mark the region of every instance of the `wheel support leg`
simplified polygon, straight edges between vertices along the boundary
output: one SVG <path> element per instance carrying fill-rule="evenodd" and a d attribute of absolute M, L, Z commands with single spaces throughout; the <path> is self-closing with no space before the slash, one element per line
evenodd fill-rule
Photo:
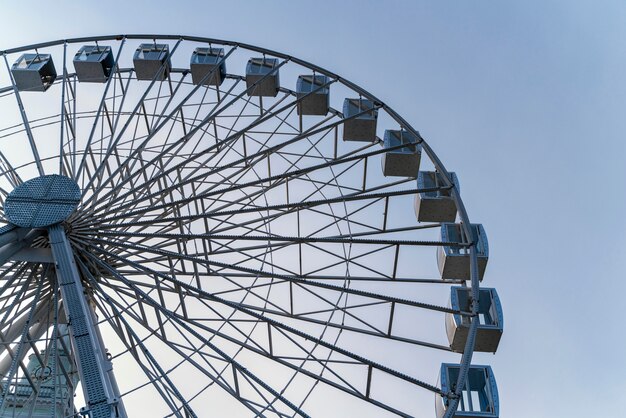
<path fill-rule="evenodd" d="M 97 327 L 93 311 L 86 299 L 72 251 L 64 229 L 61 224 L 55 224 L 48 228 L 50 242 L 65 312 L 67 316 L 82 388 L 86 398 L 87 407 L 80 412 L 93 418 L 127 418 L 126 414 L 113 373 L 111 362 L 106 358 L 104 346 Z"/>

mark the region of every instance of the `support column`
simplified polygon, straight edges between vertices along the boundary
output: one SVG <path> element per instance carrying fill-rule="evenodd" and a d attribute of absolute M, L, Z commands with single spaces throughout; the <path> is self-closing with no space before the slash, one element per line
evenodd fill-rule
<path fill-rule="evenodd" d="M 56 224 L 48 227 L 49 237 L 64 308 L 69 324 L 74 354 L 77 364 L 82 388 L 88 405 L 80 412 L 92 418 L 127 418 L 112 369 L 112 365 L 105 355 L 104 346 L 99 334 L 93 311 L 86 299 L 72 250 L 62 225 Z"/>

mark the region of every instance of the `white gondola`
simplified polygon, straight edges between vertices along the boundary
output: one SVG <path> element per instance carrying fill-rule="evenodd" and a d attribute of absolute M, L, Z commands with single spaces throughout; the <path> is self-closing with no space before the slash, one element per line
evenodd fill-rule
<path fill-rule="evenodd" d="M 345 99 L 343 106 L 343 114 L 344 118 L 343 127 L 343 141 L 353 141 L 374 142 L 376 139 L 377 109 L 375 109 L 372 101 L 365 99 Z"/>
<path fill-rule="evenodd" d="M 468 371 L 463 387 L 457 410 L 452 416 L 455 418 L 499 418 L 499 400 L 497 387 L 494 375 L 490 366 L 475 365 L 471 365 Z M 451 391 L 457 384 L 460 371 L 460 365 L 445 363 L 441 365 L 439 380 L 443 394 Z M 450 400 L 438 392 L 436 395 L 436 414 L 438 418 L 444 417 Z"/>
<path fill-rule="evenodd" d="M 169 48 L 168 44 L 144 43 L 139 46 L 135 52 L 133 60 L 135 73 L 138 80 L 164 80 L 168 78 L 171 67 Z"/>
<path fill-rule="evenodd" d="M 384 140 L 383 147 L 388 150 L 383 154 L 382 163 L 382 171 L 385 176 L 417 177 L 420 165 L 421 151 L 420 137 L 404 130 L 386 130 L 383 138 Z"/>
<path fill-rule="evenodd" d="M 442 279 L 455 279 L 470 280 L 470 251 L 469 247 L 454 245 L 443 245 L 438 248 L 437 256 L 439 269 Z M 488 259 L 488 243 L 486 234 L 482 224 L 470 224 L 470 229 L 473 235 L 472 241 L 476 243 L 476 247 L 478 262 L 478 270 L 480 281 L 483 278 Z M 441 239 L 443 242 L 462 243 L 469 243 L 470 241 L 466 235 L 462 224 L 448 223 L 441 224 Z"/>
<path fill-rule="evenodd" d="M 297 98 L 300 99 L 297 108 L 298 115 L 327 115 L 329 108 L 329 96 L 328 77 L 321 75 L 300 75 L 297 80 L 296 91 Z"/>
<path fill-rule="evenodd" d="M 111 47 L 107 46 L 89 45 L 85 45 L 80 48 L 73 58 L 73 63 L 77 77 L 80 82 L 91 82 L 102 83 L 107 81 L 114 65 L 114 59 Z"/>
<path fill-rule="evenodd" d="M 445 187 L 446 183 L 444 181 L 441 173 L 430 171 L 419 171 L 417 178 L 417 188 L 421 190 L 428 189 L 438 189 L 438 190 L 425 191 L 417 193 L 414 201 L 416 218 L 420 222 L 455 222 L 457 211 L 456 204 L 450 193 L 450 190 L 445 188 L 439 189 L 440 187 Z M 450 178 L 456 189 L 460 190 L 458 179 L 454 172 L 449 172 Z"/>
<path fill-rule="evenodd" d="M 53 83 L 57 75 L 51 55 L 47 54 L 32 54 L 28 53 L 22 55 L 13 65 L 11 69 L 12 76 L 16 86 L 19 91 L 37 91 L 44 92 Z"/>
<path fill-rule="evenodd" d="M 274 58 L 252 58 L 247 62 L 246 71 L 247 94 L 250 96 L 262 96 L 275 97 L 278 93 L 280 85 L 279 81 L 278 60 Z"/>
<path fill-rule="evenodd" d="M 194 85 L 200 84 L 218 86 L 222 83 L 226 75 L 226 67 L 224 57 L 224 48 L 219 48 L 198 47 L 193 51 L 190 61 L 190 69 L 192 76 L 192 81 Z"/>
<path fill-rule="evenodd" d="M 502 309 L 498 295 L 494 288 L 479 288 L 479 299 L 478 316 L 479 324 L 476 335 L 474 346 L 474 351 L 496 353 L 503 331 L 503 327 L 504 321 Z M 451 349 L 457 352 L 463 352 L 468 336 L 470 321 L 470 317 L 449 313 L 446 316 L 446 330 Z M 470 301 L 471 289 L 467 287 L 451 287 L 450 305 L 452 309 L 468 312 L 470 311 Z"/>

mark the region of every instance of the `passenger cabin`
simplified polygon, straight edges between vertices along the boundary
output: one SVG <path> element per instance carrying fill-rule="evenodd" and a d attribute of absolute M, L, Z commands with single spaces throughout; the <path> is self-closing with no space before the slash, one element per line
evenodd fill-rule
<path fill-rule="evenodd" d="M 299 100 L 297 107 L 297 111 L 299 115 L 327 115 L 329 108 L 329 94 L 328 77 L 321 75 L 300 75 L 297 80 L 296 89 L 296 95 Z"/>
<path fill-rule="evenodd" d="M 463 387 L 456 412 L 452 416 L 455 418 L 499 418 L 499 402 L 496 381 L 490 366 L 470 365 Z M 445 363 L 441 365 L 439 379 L 443 394 L 454 390 L 457 384 L 461 367 L 457 364 L 451 364 Z M 437 392 L 436 397 L 436 413 L 438 418 L 444 417 L 451 400 Z"/>
<path fill-rule="evenodd" d="M 226 67 L 224 57 L 224 48 L 214 48 L 200 47 L 195 49 L 191 56 L 190 65 L 190 69 L 192 76 L 192 81 L 194 85 L 200 84 L 217 86 L 221 85 L 226 75 Z"/>
<path fill-rule="evenodd" d="M 138 80 L 165 80 L 169 75 L 171 68 L 169 48 L 168 44 L 142 43 L 135 51 L 133 59 L 135 73 Z"/>
<path fill-rule="evenodd" d="M 73 61 L 76 74 L 80 82 L 88 82 L 103 83 L 107 81 L 114 65 L 114 59 L 111 47 L 107 46 L 90 45 L 86 45 L 81 47 L 75 55 Z"/>
<path fill-rule="evenodd" d="M 473 236 L 470 241 L 466 235 L 462 224 L 450 223 L 443 223 L 441 226 L 441 239 L 443 242 L 464 243 L 475 242 L 477 254 L 479 279 L 482 280 L 486 267 L 488 259 L 488 246 L 487 237 L 482 224 L 470 224 L 469 228 Z M 451 245 L 443 245 L 438 248 L 438 264 L 439 270 L 443 279 L 454 279 L 471 280 L 470 267 L 470 247 Z"/>
<path fill-rule="evenodd" d="M 404 130 L 386 130 L 384 134 L 384 141 L 383 146 L 387 151 L 383 154 L 382 163 L 382 171 L 385 176 L 417 177 L 420 165 L 421 149 L 420 138 L 419 136 Z"/>
<path fill-rule="evenodd" d="M 446 188 L 446 184 L 442 173 L 430 171 L 420 171 L 417 176 L 417 188 L 421 190 L 432 189 L 434 190 L 423 191 L 416 194 L 414 204 L 416 217 L 419 222 L 455 222 L 457 211 L 456 204 L 450 193 L 450 189 Z M 450 179 L 457 191 L 460 190 L 458 179 L 454 172 L 449 172 Z"/>
<path fill-rule="evenodd" d="M 343 126 L 343 141 L 353 141 L 374 142 L 376 139 L 376 132 L 377 116 L 378 112 L 372 101 L 365 99 L 345 99 L 343 106 L 343 115 L 344 119 Z"/>
<path fill-rule="evenodd" d="M 474 351 L 496 353 L 503 331 L 503 325 L 504 321 L 502 309 L 498 295 L 494 288 L 480 288 L 479 291 L 478 317 L 479 323 L 474 344 Z M 463 352 L 467 340 L 471 317 L 448 313 L 446 316 L 446 330 L 451 349 L 457 352 Z M 451 287 L 450 305 L 452 309 L 467 312 L 471 310 L 470 303 L 471 289 L 467 287 Z"/>
<path fill-rule="evenodd" d="M 57 75 L 51 55 L 47 54 L 39 54 L 25 53 L 12 65 L 11 72 L 16 86 L 19 91 L 37 91 L 42 92 L 47 90 L 55 80 Z"/>
<path fill-rule="evenodd" d="M 247 94 L 250 96 L 260 96 L 275 97 L 278 93 L 280 85 L 279 81 L 278 60 L 274 58 L 263 58 L 251 58 L 248 62 L 246 68 L 246 74 Z"/>

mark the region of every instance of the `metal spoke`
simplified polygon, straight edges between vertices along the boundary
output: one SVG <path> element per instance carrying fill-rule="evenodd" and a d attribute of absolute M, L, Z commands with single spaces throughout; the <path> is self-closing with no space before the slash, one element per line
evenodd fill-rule
<path fill-rule="evenodd" d="M 297 367 L 281 358 L 276 357 L 267 352 L 252 348 L 244 345 L 247 348 L 265 356 L 269 355 L 277 362 L 288 367 L 293 368 L 299 373 L 307 375 L 341 390 L 345 391 L 351 395 L 361 397 L 365 399 L 369 402 L 402 416 L 410 416 L 381 403 L 371 398 L 367 398 L 355 388 L 338 385 L 330 380 L 326 379 L 321 376 L 317 376 L 300 367 Z M 157 302 L 151 299 L 131 282 L 126 280 L 122 277 L 114 273 L 115 276 L 129 286 L 133 288 L 135 292 L 140 294 L 143 300 L 149 300 L 151 305 L 157 307 L 161 306 Z M 278 325 L 279 332 L 289 331 L 288 327 Z M 324 363 L 324 368 L 328 371 L 328 359 Z M 187 321 L 191 324 L 204 328 L 193 321 Z M 332 347 L 336 351 L 345 351 L 336 347 Z M 321 345 L 328 345 L 318 340 L 317 343 Z M 387 369 L 386 372 L 394 374 L 394 371 Z M 358 357 L 355 357 L 359 365 L 360 363 Z M 280 323 L 272 322 L 275 326 Z M 349 355 L 346 351 L 343 355 Z M 320 362 L 323 360 L 313 359 Z M 210 329 L 211 333 L 216 332 Z M 408 376 L 403 377 L 410 379 Z M 167 317 L 171 317 L 170 313 Z M 313 355 L 309 352 L 309 356 Z M 308 339 L 311 337 L 304 337 Z"/>

